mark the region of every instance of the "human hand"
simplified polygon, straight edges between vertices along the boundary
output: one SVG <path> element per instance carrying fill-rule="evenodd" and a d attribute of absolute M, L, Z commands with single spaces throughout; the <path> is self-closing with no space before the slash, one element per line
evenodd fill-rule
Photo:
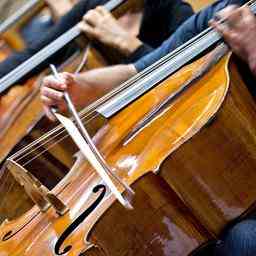
<path fill-rule="evenodd" d="M 132 35 L 123 28 L 118 22 L 112 14 L 103 7 L 99 6 L 93 10 L 88 11 L 83 18 L 83 21 L 79 23 L 79 28 L 84 32 L 91 38 L 99 41 L 104 44 L 112 47 L 120 51 L 124 55 L 128 56 L 138 48 L 142 43 L 139 39 Z"/>
<path fill-rule="evenodd" d="M 224 38 L 227 44 L 231 47 L 232 51 L 236 54 L 242 59 L 247 62 L 252 72 L 256 75 L 256 50 L 255 46 L 256 38 L 256 19 L 254 15 L 251 11 L 247 6 L 239 8 L 235 6 L 229 6 L 221 11 L 216 15 L 217 19 L 211 21 L 210 23 Z M 224 19 L 224 22 L 218 21 Z"/>
<path fill-rule="evenodd" d="M 44 108 L 46 114 L 50 120 L 54 121 L 56 119 L 55 118 L 50 108 L 57 107 L 60 111 L 65 112 L 66 110 L 66 103 L 64 99 L 64 91 L 67 91 L 71 97 L 71 98 L 75 105 L 79 105 L 80 104 L 80 100 L 81 90 L 79 85 L 75 78 L 75 75 L 68 73 L 61 73 L 60 75 L 59 73 L 60 79 L 57 79 L 53 76 L 52 75 L 45 77 L 42 84 L 40 94 L 41 92 L 41 98 Z"/>

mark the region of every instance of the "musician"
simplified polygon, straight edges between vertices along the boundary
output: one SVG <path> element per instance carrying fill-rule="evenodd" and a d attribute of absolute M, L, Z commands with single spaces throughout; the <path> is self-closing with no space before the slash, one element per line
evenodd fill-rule
<path fill-rule="evenodd" d="M 125 65 L 119 65 L 87 72 L 81 75 L 74 75 L 67 73 L 61 74 L 62 81 L 57 81 L 53 76 L 45 77 L 41 91 L 41 97 L 45 107 L 46 112 L 49 118 L 53 118 L 48 108 L 52 106 L 58 106 L 61 110 L 65 110 L 65 105 L 63 99 L 63 95 L 61 91 L 68 90 L 74 102 L 78 106 L 84 106 L 89 102 L 86 97 L 88 90 L 90 95 L 94 92 L 96 97 L 106 91 L 111 89 L 139 72 L 172 50 L 197 34 L 206 28 L 209 21 L 224 37 L 231 48 L 243 61 L 247 63 L 252 73 L 256 76 L 256 50 L 254 47 L 256 39 L 256 19 L 247 7 L 239 8 L 232 6 L 219 13 L 218 11 L 231 3 L 243 4 L 243 1 L 217 1 L 216 3 L 190 18 L 166 41 L 157 49 L 133 64 Z M 217 243 L 215 249 L 215 256 L 256 256 L 256 221 L 253 217 L 237 224 L 223 234 Z M 223 23 L 218 23 L 218 20 L 224 17 L 228 20 Z"/>
<path fill-rule="evenodd" d="M 129 56 L 129 59 L 124 56 L 124 60 L 132 62 L 144 55 L 146 50 L 146 53 L 157 47 L 171 34 L 173 33 L 180 24 L 193 14 L 193 11 L 190 5 L 181 0 L 145 0 L 143 15 L 138 37 L 143 43 L 144 47 L 142 47 L 132 55 Z M 49 44 L 81 21 L 85 13 L 99 5 L 103 5 L 110 0 L 81 0 L 46 33 L 39 34 L 38 39 L 26 49 L 24 51 L 14 54 L 1 63 L 0 64 L 0 78 L 12 71 L 16 67 L 24 62 L 31 57 L 41 49 Z M 66 47 L 61 51 L 45 61 L 26 77 L 29 77 L 33 74 L 35 74 L 45 68 L 48 67 L 49 63 L 60 63 L 64 60 L 63 57 L 70 47 Z M 87 16 L 89 22 L 94 19 L 95 14 L 99 11 L 95 10 Z M 116 31 L 111 31 L 111 28 L 117 28 L 117 25 L 113 26 L 107 26 L 109 30 L 104 32 L 113 34 Z M 110 19 L 105 19 L 105 24 L 112 23 Z M 124 41 L 121 36 L 125 34 L 121 34 L 117 37 L 120 41 Z M 82 29 L 87 30 L 82 25 Z M 55 0 L 56 4 L 59 2 Z"/>
<path fill-rule="evenodd" d="M 54 119 L 49 110 L 49 106 L 56 105 L 62 110 L 66 109 L 62 98 L 62 93 L 53 89 L 58 89 L 63 90 L 68 89 L 77 107 L 80 108 L 90 103 L 93 98 L 88 99 L 87 95 L 94 96 L 95 99 L 101 96 L 113 88 L 150 65 L 174 49 L 195 36 L 208 27 L 208 23 L 217 12 L 232 4 L 236 4 L 240 5 L 245 3 L 245 0 L 220 0 L 186 20 L 173 34 L 156 49 L 153 51 L 140 41 L 139 38 L 130 38 L 125 41 L 129 42 L 134 41 L 137 43 L 137 50 L 132 49 L 137 58 L 144 55 L 146 55 L 132 64 L 124 65 L 118 65 L 89 71 L 83 74 L 74 75 L 66 73 L 62 74 L 62 77 L 65 82 L 61 84 L 52 77 L 45 78 L 42 88 L 42 100 L 45 105 L 45 110 L 50 118 Z M 105 39 L 105 34 L 110 35 L 112 33 L 105 33 L 105 31 L 100 24 L 102 24 L 101 19 L 105 19 L 105 16 L 110 17 L 110 14 L 106 12 L 97 10 L 98 14 L 93 15 L 92 20 L 89 13 L 84 20 L 84 25 L 81 25 L 81 29 L 85 30 L 89 34 L 99 40 L 105 42 L 110 39 Z M 107 43 L 116 47 L 115 36 L 111 36 L 112 39 Z M 135 43 L 128 43 L 127 45 L 133 46 Z M 112 19 L 110 27 L 114 27 Z M 158 27 L 165 27 L 164 24 Z M 97 33 L 93 32 L 93 30 L 99 32 Z M 129 61 L 133 61 L 132 57 Z"/>

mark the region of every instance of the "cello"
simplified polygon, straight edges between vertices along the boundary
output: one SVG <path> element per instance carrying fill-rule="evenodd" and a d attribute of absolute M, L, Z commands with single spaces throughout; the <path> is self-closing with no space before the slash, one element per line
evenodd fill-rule
<path fill-rule="evenodd" d="M 42 0 L 30 0 L 25 4 L 16 12 L 9 17 L 0 24 L 0 34 L 2 39 L 12 48 L 16 50 L 20 50 L 24 48 L 25 47 L 25 43 L 21 36 L 19 32 L 20 28 L 24 26 L 30 19 L 45 7 L 45 2 Z"/>
<path fill-rule="evenodd" d="M 8 45 L 16 50 L 20 50 L 24 49 L 26 44 L 21 34 L 21 30 L 25 27 L 32 18 L 37 15 L 42 11 L 44 11 L 48 6 L 52 12 L 52 16 L 56 16 L 53 14 L 57 11 L 53 10 L 52 11 L 52 6 L 49 5 L 46 1 L 42 0 L 29 0 L 20 7 L 16 12 L 5 19 L 0 25 L 0 34 L 1 36 L 5 41 Z"/>
<path fill-rule="evenodd" d="M 240 75 L 229 50 L 218 33 L 209 28 L 145 70 L 85 109 L 80 114 L 80 118 L 87 127 L 93 119 L 104 119 L 104 124 L 93 137 L 92 141 L 108 165 L 108 169 L 133 188 L 135 195 L 131 202 L 133 209 L 128 210 L 117 202 L 117 198 L 96 170 L 84 157 L 80 157 L 68 175 L 52 191 L 48 191 L 34 178 L 27 174 L 26 164 L 30 159 L 31 150 L 40 149 L 45 142 L 51 143 L 53 136 L 58 134 L 62 139 L 68 136 L 64 128 L 60 126 L 9 158 L 6 163 L 14 175 L 23 185 L 36 204 L 31 210 L 17 220 L 3 223 L 0 230 L 0 252 L 5 255 L 55 255 L 176 255 L 195 255 L 210 241 L 215 241 L 225 226 L 231 221 L 242 218 L 255 211 L 256 149 L 255 131 L 256 125 L 256 110 L 255 103 Z M 188 65 L 193 59 L 216 45 L 214 50 Z M 60 116 L 67 129 L 70 124 L 69 119 Z M 255 14 L 256 3 L 252 2 L 248 4 Z M 121 193 L 126 190 L 118 186 Z"/>
<path fill-rule="evenodd" d="M 0 159 L 1 163 L 15 146 L 16 149 L 22 147 L 27 143 L 37 138 L 45 127 L 49 128 L 53 125 L 44 118 L 44 115 L 39 97 L 40 78 L 31 78 L 22 86 L 13 86 L 16 82 L 39 64 L 65 45 L 70 42 L 80 34 L 80 30 L 75 26 L 59 38 L 6 76 L 0 79 L 2 96 L 1 97 L 0 114 L 1 112 L 0 124 L 1 128 L 0 139 L 1 146 Z M 73 156 L 76 152 L 74 147 L 65 145 L 70 145 L 68 141 L 61 145 L 57 144 L 51 150 L 46 152 L 42 157 L 38 158 L 36 164 L 32 163 L 32 173 L 51 189 L 63 176 L 67 172 L 68 168 L 73 162 Z M 1 211 L 0 220 L 2 221 L 6 216 L 13 217 L 18 215 L 31 207 L 31 202 L 23 198 L 18 198 L 21 189 L 17 186 L 10 186 L 11 181 L 9 181 L 10 175 L 2 167 L 1 191 L 2 195 L 6 195 L 5 204 L 5 208 L 0 204 Z M 111 10 L 117 8 L 114 15 L 118 16 L 123 14 L 134 6 L 138 6 L 139 1 L 129 1 L 115 0 L 110 2 L 106 7 Z M 88 60 L 85 67 L 89 69 L 108 64 L 96 49 L 92 47 L 88 54 Z M 76 52 L 63 66 L 63 70 L 70 71 L 74 71 L 86 54 L 82 52 Z M 36 165 L 40 165 L 49 172 L 37 172 Z M 16 200 L 20 203 L 13 204 Z M 121 6 L 124 1 L 125 4 Z"/>
<path fill-rule="evenodd" d="M 20 34 L 20 30 L 36 15 L 43 9 L 46 5 L 45 1 L 39 0 L 31 0 L 26 3 L 16 12 L 9 17 L 0 24 L 0 35 L 2 39 L 0 42 L 0 61 L 2 61 L 8 57 L 14 50 L 21 50 L 25 48 L 25 44 L 24 40 Z"/>
<path fill-rule="evenodd" d="M 3 61 L 5 59 L 12 53 L 13 49 L 16 50 L 20 50 L 25 47 L 24 46 L 24 41 L 19 34 L 18 30 L 19 30 L 22 25 L 28 22 L 31 18 L 33 16 L 39 12 L 44 6 L 44 2 L 40 0 L 31 0 L 21 8 L 14 14 L 9 17 L 0 24 L 0 33 L 2 40 L 0 40 L 0 61 Z"/>

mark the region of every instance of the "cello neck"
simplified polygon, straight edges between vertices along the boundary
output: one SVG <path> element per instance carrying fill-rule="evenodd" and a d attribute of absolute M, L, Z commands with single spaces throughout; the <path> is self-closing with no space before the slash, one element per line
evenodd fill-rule
<path fill-rule="evenodd" d="M 173 51 L 143 71 L 133 78 L 121 85 L 121 87 L 125 88 L 117 93 L 116 96 L 111 96 L 111 98 L 97 108 L 97 112 L 106 118 L 109 118 L 151 89 L 157 84 L 159 83 L 176 72 L 182 67 L 192 61 L 201 54 L 206 52 L 214 46 L 219 43 L 223 42 L 223 39 L 220 34 L 219 34 L 211 28 L 209 28 L 190 40 Z M 251 10 L 255 14 L 256 12 L 256 4 L 254 0 L 247 3 Z"/>
<path fill-rule="evenodd" d="M 16 83 L 22 78 L 34 69 L 39 65 L 61 49 L 80 35 L 81 33 L 80 29 L 76 25 L 51 43 L 45 47 L 33 56 L 23 63 L 9 73 L 7 75 L 0 79 L 0 93 L 2 93 Z M 110 11 L 112 11 L 119 7 L 122 4 L 128 0 L 111 0 L 103 6 Z"/>

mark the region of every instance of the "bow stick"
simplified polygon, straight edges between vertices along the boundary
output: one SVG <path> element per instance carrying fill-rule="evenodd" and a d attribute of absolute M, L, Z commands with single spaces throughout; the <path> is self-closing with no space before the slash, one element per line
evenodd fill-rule
<path fill-rule="evenodd" d="M 122 195 L 110 177 L 117 181 L 128 193 L 131 199 L 135 193 L 130 187 L 117 176 L 113 173 L 108 165 L 94 144 L 82 122 L 67 91 L 62 94 L 64 94 L 64 99 L 67 105 L 68 111 L 75 121 L 75 123 L 70 119 L 59 113 L 58 113 L 56 109 L 52 109 L 53 113 L 57 119 L 65 128 L 75 143 L 92 166 L 95 169 L 117 199 L 125 208 L 129 209 L 133 208 L 128 198 Z M 61 79 L 54 65 L 50 65 L 53 74 L 56 79 L 61 80 Z"/>

